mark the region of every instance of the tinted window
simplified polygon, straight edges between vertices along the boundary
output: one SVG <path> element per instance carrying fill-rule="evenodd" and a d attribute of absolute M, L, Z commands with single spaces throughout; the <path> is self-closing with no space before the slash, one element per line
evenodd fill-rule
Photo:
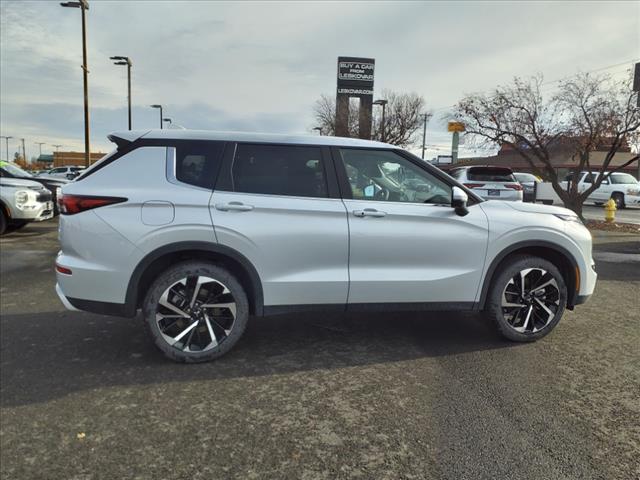
<path fill-rule="evenodd" d="M 483 167 L 470 168 L 467 173 L 468 180 L 475 181 L 486 181 L 511 182 L 515 181 L 511 170 L 503 168 Z"/>
<path fill-rule="evenodd" d="M 232 175 L 234 191 L 248 193 L 311 197 L 327 197 L 327 186 L 320 148 L 315 147 L 238 144 L 232 168 Z"/>
<path fill-rule="evenodd" d="M 451 194 L 450 186 L 394 152 L 365 149 L 340 149 L 341 154 L 354 199 L 363 200 L 406 202 L 419 203 L 450 204 Z"/>
<path fill-rule="evenodd" d="M 180 144 L 176 146 L 176 160 L 175 171 L 176 179 L 181 182 L 205 188 L 212 188 L 220 165 L 223 148 L 222 142 L 189 142 L 185 144 Z"/>

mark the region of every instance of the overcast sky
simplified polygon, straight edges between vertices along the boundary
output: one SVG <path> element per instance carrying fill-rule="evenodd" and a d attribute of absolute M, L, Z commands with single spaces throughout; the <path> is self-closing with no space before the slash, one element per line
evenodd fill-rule
<path fill-rule="evenodd" d="M 518 75 L 541 73 L 549 80 L 612 66 L 604 71 L 619 76 L 640 56 L 640 2 L 384 2 L 268 2 L 108 1 L 90 0 L 88 19 L 88 51 L 92 150 L 107 151 L 111 148 L 106 136 L 110 131 L 126 129 L 126 68 L 112 65 L 109 56 L 126 55 L 133 59 L 133 129 L 158 128 L 158 111 L 147 107 L 154 102 L 165 105 L 165 115 L 187 128 L 295 133 L 308 133 L 313 126 L 312 107 L 319 94 L 335 92 L 336 60 L 339 55 L 376 58 L 375 90 L 390 89 L 422 94 L 435 115 L 428 128 L 428 157 L 447 153 L 450 140 L 440 116 L 466 92 L 485 91 Z M 28 157 L 37 153 L 36 141 L 64 144 L 64 150 L 83 150 L 83 137 L 80 10 L 60 7 L 57 1 L 2 1 L 0 39 L 0 134 L 26 138 Z M 10 152 L 17 151 L 17 142 L 10 140 Z"/>

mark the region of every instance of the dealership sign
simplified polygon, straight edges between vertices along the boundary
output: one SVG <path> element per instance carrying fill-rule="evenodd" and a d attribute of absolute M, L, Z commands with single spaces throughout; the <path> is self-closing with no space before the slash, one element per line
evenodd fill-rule
<path fill-rule="evenodd" d="M 367 58 L 347 57 L 338 57 L 337 93 L 348 95 L 352 97 L 373 96 L 373 91 L 375 64 L 375 60 Z"/>
<path fill-rule="evenodd" d="M 354 57 L 338 57 L 337 72 L 336 109 L 335 135 L 340 136 L 349 136 L 348 122 L 349 112 L 349 99 L 354 97 L 359 99 L 359 111 L 358 115 L 359 137 L 365 139 L 371 139 L 372 111 L 375 64 L 375 59 Z"/>

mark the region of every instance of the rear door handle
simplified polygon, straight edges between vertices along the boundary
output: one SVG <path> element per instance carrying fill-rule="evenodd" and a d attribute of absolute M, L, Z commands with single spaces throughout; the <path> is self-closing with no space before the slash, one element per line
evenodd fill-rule
<path fill-rule="evenodd" d="M 241 211 L 239 212 L 249 211 L 253 210 L 254 207 L 250 205 L 246 205 L 240 202 L 233 201 L 233 202 L 215 204 L 215 209 L 222 211 Z"/>
<path fill-rule="evenodd" d="M 375 210 L 377 209 L 370 208 L 366 208 L 363 210 L 354 210 L 353 212 L 354 216 L 359 217 L 374 217 L 378 218 L 386 216 L 386 212 Z"/>

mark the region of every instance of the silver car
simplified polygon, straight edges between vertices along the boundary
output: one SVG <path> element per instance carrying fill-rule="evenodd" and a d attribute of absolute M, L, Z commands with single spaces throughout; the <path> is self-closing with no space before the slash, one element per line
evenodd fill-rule
<path fill-rule="evenodd" d="M 485 166 L 466 166 L 452 169 L 449 174 L 484 199 L 491 200 L 523 201 L 523 187 L 515 178 L 511 169 L 505 167 Z"/>
<path fill-rule="evenodd" d="M 591 256 L 591 235 L 573 212 L 562 208 L 511 202 L 486 202 L 470 189 L 411 154 L 388 144 L 347 138 L 159 130 L 111 134 L 118 148 L 61 189 L 60 250 L 56 262 L 58 295 L 67 308 L 128 317 L 141 313 L 153 342 L 171 359 L 187 363 L 214 359 L 229 351 L 241 336 L 250 318 L 289 312 L 387 310 L 463 310 L 487 312 L 506 339 L 531 342 L 551 332 L 566 309 L 587 301 L 597 281 Z"/>
<path fill-rule="evenodd" d="M 0 236 L 9 231 L 21 228 L 30 222 L 48 220 L 54 216 L 54 206 L 51 192 L 38 182 L 24 179 L 0 177 Z"/>

